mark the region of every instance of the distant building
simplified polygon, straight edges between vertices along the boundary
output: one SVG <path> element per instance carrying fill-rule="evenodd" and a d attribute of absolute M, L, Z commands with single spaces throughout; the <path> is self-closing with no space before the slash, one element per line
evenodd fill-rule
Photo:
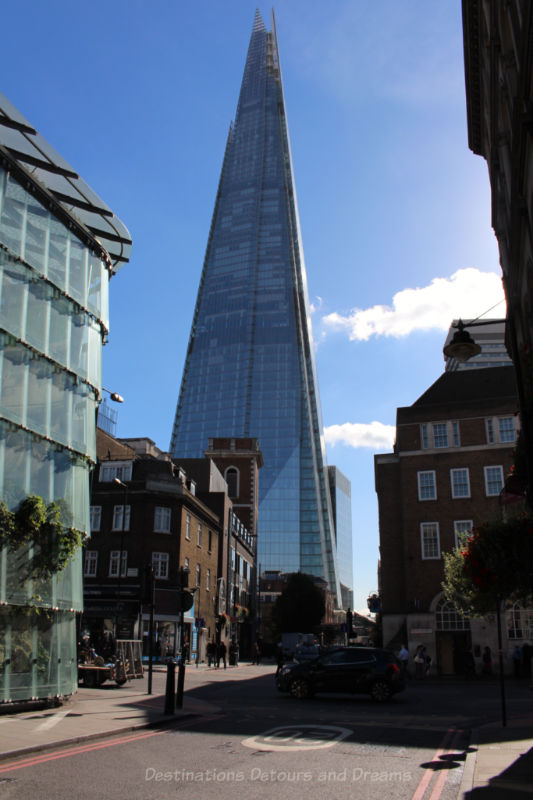
<path fill-rule="evenodd" d="M 412 655 L 417 644 L 425 645 L 437 670 L 443 674 L 462 672 L 464 654 L 471 651 L 478 662 L 483 646 L 489 645 L 494 653 L 497 649 L 496 625 L 486 620 L 471 620 L 460 617 L 442 593 L 443 567 L 442 553 L 453 549 L 475 524 L 501 514 L 500 495 L 512 463 L 519 422 L 516 412 L 518 405 L 514 369 L 510 367 L 444 373 L 412 406 L 397 409 L 396 441 L 394 453 L 375 455 L 375 478 L 379 512 L 381 608 L 384 646 L 397 650 L 405 642 Z M 516 631 L 511 614 L 508 620 L 505 647 L 512 650 Z M 532 616 L 527 633 L 533 633 Z"/>
<path fill-rule="evenodd" d="M 328 466 L 327 471 L 332 505 L 339 577 L 341 592 L 340 608 L 353 610 L 353 542 L 351 500 L 351 484 L 348 478 L 335 466 Z"/>
<path fill-rule="evenodd" d="M 513 365 L 506 347 L 505 336 L 505 320 L 483 320 L 489 324 L 470 327 L 464 324 L 464 328 L 481 348 L 481 352 L 477 355 L 464 362 L 460 362 L 456 359 L 445 355 L 445 371 L 452 371 Z M 446 338 L 445 347 L 451 342 L 456 331 L 458 320 L 454 320 Z"/>
<path fill-rule="evenodd" d="M 234 124 L 230 127 L 192 324 L 170 446 L 173 457 L 200 458 L 210 437 L 256 437 L 264 458 L 259 494 L 258 549 L 262 569 L 309 573 L 327 581 L 334 596 L 340 598 L 330 501 L 325 470 L 326 459 L 310 312 L 276 31 L 273 16 L 270 32 L 256 10 Z"/>
<path fill-rule="evenodd" d="M 152 566 L 155 581 L 154 626 L 156 654 L 176 652 L 179 645 L 179 615 L 177 599 L 180 567 L 189 569 L 189 588 L 194 591 L 194 604 L 184 615 L 184 640 L 189 641 L 191 657 L 204 662 L 207 641 L 217 638 L 239 641 L 243 653 L 250 653 L 255 597 L 254 593 L 256 538 L 235 513 L 226 482 L 213 458 L 174 460 L 147 438 L 115 438 L 98 429 L 98 466 L 93 479 L 91 499 L 92 537 L 85 550 L 85 608 L 83 623 L 97 641 L 105 630 L 112 630 L 118 639 L 142 639 L 144 653 L 148 653 L 150 610 L 150 599 L 146 591 L 145 568 Z M 248 457 L 240 488 L 243 505 L 255 503 L 248 495 L 251 478 L 256 488 L 259 482 Z M 253 462 L 260 463 L 260 454 L 254 440 L 246 440 L 245 444 Z M 234 454 L 242 442 L 234 440 Z M 240 467 L 246 458 L 241 455 Z"/>
<path fill-rule="evenodd" d="M 89 535 L 89 477 L 96 460 L 95 417 L 102 395 L 102 347 L 109 333 L 108 285 L 111 277 L 129 258 L 131 240 L 128 231 L 94 192 L 2 94 L 0 99 L 0 498 L 13 512 L 28 495 L 38 495 L 45 503 L 58 502 L 63 508 L 63 523 Z M 77 552 L 62 572 L 38 582 L 26 578 L 31 556 L 31 547 L 11 553 L 4 548 L 0 573 L 0 653 L 4 669 L 0 686 L 0 701 L 4 702 L 69 695 L 77 690 L 76 616 L 82 609 L 82 551 Z M 68 125 L 68 97 L 64 122 Z"/>

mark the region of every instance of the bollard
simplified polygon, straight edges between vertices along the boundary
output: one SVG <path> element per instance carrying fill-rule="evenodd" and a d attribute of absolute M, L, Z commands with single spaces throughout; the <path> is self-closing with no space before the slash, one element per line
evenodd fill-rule
<path fill-rule="evenodd" d="M 183 706 L 183 694 L 184 690 L 185 668 L 185 664 L 183 656 L 181 656 L 179 661 L 178 670 L 177 692 L 176 699 L 176 707 L 181 709 Z"/>
<path fill-rule="evenodd" d="M 167 662 L 167 672 L 164 714 L 174 714 L 175 694 L 175 664 L 172 658 Z"/>

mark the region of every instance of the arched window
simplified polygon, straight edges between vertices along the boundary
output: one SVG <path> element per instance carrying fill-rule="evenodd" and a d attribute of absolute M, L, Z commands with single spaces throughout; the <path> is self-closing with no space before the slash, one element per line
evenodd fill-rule
<path fill-rule="evenodd" d="M 228 487 L 228 493 L 231 498 L 235 498 L 239 496 L 239 470 L 235 467 L 228 467 L 225 472 L 225 479 L 227 483 Z"/>
<path fill-rule="evenodd" d="M 440 631 L 461 631 L 470 629 L 470 623 L 469 619 L 461 616 L 457 611 L 451 602 L 447 601 L 445 598 L 441 598 L 438 603 L 436 609 L 436 629 Z"/>
<path fill-rule="evenodd" d="M 507 609 L 507 627 L 509 639 L 521 639 L 529 641 L 533 638 L 533 609 L 529 608 L 525 608 L 518 602 L 509 605 Z"/>

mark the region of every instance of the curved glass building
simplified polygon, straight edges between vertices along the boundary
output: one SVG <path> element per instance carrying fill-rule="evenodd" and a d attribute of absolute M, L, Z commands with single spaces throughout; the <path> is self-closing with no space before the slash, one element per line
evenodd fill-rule
<path fill-rule="evenodd" d="M 262 570 L 302 571 L 325 578 L 336 597 L 340 598 L 330 500 L 325 473 L 325 451 L 303 254 L 274 18 L 269 32 L 256 11 L 234 124 L 230 127 L 182 379 L 170 449 L 177 457 L 201 457 L 212 437 L 257 437 L 264 459 L 259 486 L 258 539 L 258 567 Z"/>
<path fill-rule="evenodd" d="M 125 226 L 5 98 L 0 94 L 0 499 L 13 511 L 29 495 L 39 495 L 45 502 L 60 501 L 71 526 L 89 534 L 89 472 L 96 460 L 95 420 L 102 389 L 101 368 L 102 346 L 108 334 L 108 285 L 111 275 L 128 259 L 131 241 Z M 82 610 L 81 551 L 71 559 L 64 570 L 46 581 L 27 578 L 32 552 L 31 546 L 13 552 L 4 547 L 0 559 L 0 703 L 70 694 L 77 690 L 76 613 Z"/>

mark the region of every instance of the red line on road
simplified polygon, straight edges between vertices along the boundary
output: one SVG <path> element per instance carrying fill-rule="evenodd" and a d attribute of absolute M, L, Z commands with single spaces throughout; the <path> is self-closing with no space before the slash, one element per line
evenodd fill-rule
<path fill-rule="evenodd" d="M 444 767 L 439 774 L 429 800 L 439 800 L 449 773 L 449 769 Z M 448 751 L 448 755 L 456 750 L 456 746 L 460 739 L 462 731 L 457 731 L 451 743 L 451 747 Z"/>
<path fill-rule="evenodd" d="M 221 717 L 221 715 L 212 715 L 198 718 L 197 720 L 185 720 L 169 728 L 154 730 L 120 737 L 114 737 L 107 739 L 103 742 L 81 745 L 64 749 L 41 754 L 10 762 L 0 765 L 0 774 L 6 772 L 42 764 L 46 762 L 77 755 L 104 748 L 129 743 L 163 734 L 176 728 L 189 727 Z"/>
<path fill-rule="evenodd" d="M 432 778 L 435 773 L 433 769 L 427 768 L 424 773 L 413 795 L 411 800 L 422 800 L 424 794 Z M 454 733 L 454 728 L 449 728 L 445 735 L 433 757 L 432 761 L 435 761 L 443 755 Z"/>

